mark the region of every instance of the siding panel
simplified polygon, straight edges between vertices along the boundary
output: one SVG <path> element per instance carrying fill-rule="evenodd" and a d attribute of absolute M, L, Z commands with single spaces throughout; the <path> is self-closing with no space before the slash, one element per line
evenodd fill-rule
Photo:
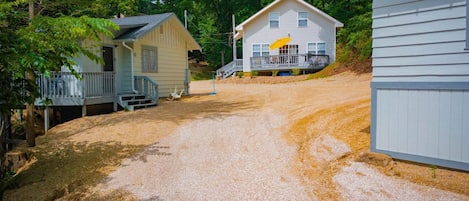
<path fill-rule="evenodd" d="M 419 140 L 419 116 L 418 116 L 421 111 L 420 112 L 418 101 L 418 96 L 419 94 L 417 90 L 413 91 L 409 91 L 408 98 L 408 102 L 407 106 L 406 111 L 415 111 L 413 112 L 407 112 L 408 119 L 407 120 L 408 125 L 407 126 L 406 130 L 403 131 L 407 133 L 408 133 L 407 138 L 407 152 L 412 153 L 418 153 L 418 149 L 417 145 L 420 143 Z"/>
<path fill-rule="evenodd" d="M 464 93 L 451 93 L 451 107 L 450 112 L 451 116 L 450 120 L 450 132 L 448 145 L 450 149 L 449 152 L 449 158 L 452 160 L 462 160 L 462 153 L 461 153 L 463 145 L 460 140 L 463 136 L 463 112 L 460 107 L 465 103 L 463 103 L 464 97 Z"/>
<path fill-rule="evenodd" d="M 462 154 L 461 160 L 469 163 L 469 146 L 467 146 L 467 142 L 469 142 L 469 123 L 466 122 L 469 122 L 469 91 L 465 91 L 462 95 L 463 95 L 462 99 L 463 99 L 462 107 L 457 109 L 459 109 L 462 111 L 462 117 L 461 121 L 465 123 L 462 124 L 462 136 L 460 142 L 461 152 L 460 150 L 461 156 Z M 454 152 L 458 152 L 458 150 L 454 150 Z"/>
<path fill-rule="evenodd" d="M 408 14 L 402 15 L 396 15 L 391 17 L 387 15 L 380 17 L 374 17 L 373 24 L 373 28 L 387 27 L 405 24 L 413 24 L 450 18 L 457 18 L 465 16 L 465 8 L 463 2 L 459 1 L 461 3 L 457 6 L 453 4 L 453 7 L 451 8 L 451 12 L 448 12 L 448 9 L 443 8 L 429 11 L 421 12 L 423 11 L 417 12 L 416 8 L 413 12 Z M 384 13 L 385 12 L 390 13 L 390 11 L 384 11 L 386 9 L 382 9 Z M 442 0 L 437 0 L 440 2 Z M 374 13 L 377 14 L 377 12 Z M 391 2 L 393 1 L 388 1 Z M 449 3 L 448 6 L 449 8 Z"/>
<path fill-rule="evenodd" d="M 435 65 L 430 66 L 426 65 L 410 66 L 383 67 L 377 67 L 373 69 L 374 77 L 384 77 L 393 76 L 397 77 L 420 76 L 443 76 L 460 75 L 458 76 L 465 75 L 469 75 L 469 64 L 459 64 L 455 65 Z"/>
<path fill-rule="evenodd" d="M 443 32 L 434 32 L 423 34 L 398 36 L 382 38 L 373 38 L 373 47 L 387 47 L 392 46 L 390 47 L 398 46 L 415 45 L 435 43 L 439 43 L 456 42 L 463 40 L 465 40 L 465 29 L 458 30 L 451 30 Z"/>
<path fill-rule="evenodd" d="M 439 116 L 438 114 L 439 120 L 439 124 L 440 124 L 438 132 L 439 134 L 437 140 L 438 138 L 438 157 L 441 158 L 450 158 L 449 150 L 450 148 L 450 142 L 449 138 L 451 137 L 450 133 L 451 115 L 451 93 L 448 91 L 440 91 L 439 94 Z"/>
<path fill-rule="evenodd" d="M 390 1 L 384 0 L 374 0 L 373 15 L 373 39 L 372 118 L 372 150 L 389 154 L 397 158 L 461 169 L 469 171 L 469 121 L 469 50 L 465 50 L 466 46 L 466 0 L 407 0 Z M 383 140 L 392 135 L 400 140 L 390 139 L 385 146 L 377 146 L 384 144 Z"/>
<path fill-rule="evenodd" d="M 464 15 L 460 17 L 455 19 L 454 18 L 450 19 L 446 18 L 442 20 L 425 22 L 418 24 L 409 24 L 397 26 L 378 28 L 373 29 L 373 38 L 380 38 L 401 35 L 409 35 L 422 34 L 432 32 L 440 32 L 450 30 L 458 30 L 465 29 L 466 25 L 465 24 L 466 20 Z"/>
<path fill-rule="evenodd" d="M 407 57 L 414 56 L 429 55 L 448 54 L 457 53 L 461 53 L 461 50 L 465 47 L 465 43 L 464 39 L 459 41 L 456 41 L 444 43 L 422 44 L 418 44 L 410 46 L 403 46 L 381 47 L 375 47 L 373 50 L 373 58 L 390 57 Z"/>
<path fill-rule="evenodd" d="M 396 152 L 410 154 L 469 163 L 469 149 L 460 141 L 468 140 L 469 136 L 467 123 L 463 122 L 469 122 L 469 92 L 457 90 L 418 90 L 396 89 L 379 89 L 377 93 L 378 104 L 377 109 L 376 133 L 378 131 L 376 148 Z M 461 111 L 460 105 L 465 105 Z"/>
<path fill-rule="evenodd" d="M 396 96 L 398 97 L 398 101 L 396 101 L 396 116 L 397 126 L 396 130 L 398 141 L 399 149 L 396 151 L 407 152 L 408 148 L 407 147 L 407 143 L 408 132 L 406 132 L 408 127 L 407 125 L 408 119 L 408 97 L 409 91 L 407 90 L 401 90 L 397 91 Z"/>
<path fill-rule="evenodd" d="M 461 53 L 459 54 L 437 55 L 416 56 L 412 57 L 389 58 L 382 58 L 373 60 L 373 66 L 405 66 L 420 65 L 418 66 L 425 65 L 436 65 L 457 64 L 469 64 L 469 53 Z"/>
<path fill-rule="evenodd" d="M 450 9 L 458 6 L 465 5 L 466 1 L 464 0 L 443 0 L 445 1 L 439 0 L 421 0 L 417 1 L 412 1 L 408 3 L 397 3 L 394 1 L 387 1 L 389 2 L 386 7 L 374 7 L 373 12 L 374 19 L 381 17 L 386 17 L 390 16 L 403 15 L 413 13 L 418 13 L 431 11 L 432 13 L 436 10 L 445 9 Z"/>
<path fill-rule="evenodd" d="M 377 136 L 377 140 L 376 144 L 377 148 L 382 149 L 389 149 L 389 119 L 387 115 L 381 115 L 381 113 L 385 114 L 389 114 L 389 105 L 385 104 L 383 100 L 387 100 L 388 98 L 386 93 L 382 93 L 381 89 L 377 93 L 378 101 L 377 99 L 378 103 L 377 115 L 383 118 L 377 119 L 377 124 L 381 126 L 377 127 L 377 132 L 381 134 L 382 135 Z"/>

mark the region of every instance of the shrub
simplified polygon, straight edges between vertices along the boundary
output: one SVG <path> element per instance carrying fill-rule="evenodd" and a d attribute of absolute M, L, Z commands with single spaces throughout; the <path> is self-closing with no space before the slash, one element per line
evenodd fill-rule
<path fill-rule="evenodd" d="M 296 68 L 295 68 L 293 69 L 292 70 L 292 75 L 296 76 L 300 74 L 300 69 Z"/>
<path fill-rule="evenodd" d="M 253 77 L 258 75 L 258 71 L 251 71 L 251 76 Z"/>
<path fill-rule="evenodd" d="M 280 70 L 272 70 L 272 76 L 274 76 L 274 77 L 278 75 L 279 71 Z"/>
<path fill-rule="evenodd" d="M 237 77 L 242 78 L 244 74 L 243 72 L 239 71 L 240 72 L 236 72 Z"/>

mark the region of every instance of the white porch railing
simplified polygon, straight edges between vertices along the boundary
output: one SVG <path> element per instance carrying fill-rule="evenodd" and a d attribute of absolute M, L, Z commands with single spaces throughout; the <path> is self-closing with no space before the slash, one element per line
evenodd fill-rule
<path fill-rule="evenodd" d="M 321 69 L 325 67 L 329 64 L 329 55 L 299 54 L 297 55 L 275 55 L 256 57 L 251 57 L 251 70 L 276 70 L 296 68 L 305 69 Z"/>
<path fill-rule="evenodd" d="M 84 72 L 78 73 L 81 79 L 76 78 L 75 75 L 70 72 L 51 72 L 47 78 L 44 74 L 36 74 L 36 82 L 39 87 L 40 93 L 40 97 L 45 98 L 79 98 L 83 99 L 93 97 L 113 97 L 115 94 L 115 85 L 114 72 Z"/>
<path fill-rule="evenodd" d="M 158 90 L 159 86 L 155 81 L 150 78 L 146 76 L 134 76 L 135 78 L 135 86 L 137 91 L 141 94 L 142 94 L 156 102 L 156 104 L 158 104 L 159 96 Z"/>
<path fill-rule="evenodd" d="M 243 71 L 243 59 L 237 59 L 227 64 L 216 71 L 216 75 L 224 79 L 239 71 Z"/>

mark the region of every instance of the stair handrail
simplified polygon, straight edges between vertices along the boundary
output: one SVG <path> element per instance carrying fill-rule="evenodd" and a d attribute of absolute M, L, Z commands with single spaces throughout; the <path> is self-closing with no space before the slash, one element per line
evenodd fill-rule
<path fill-rule="evenodd" d="M 223 79 L 227 78 L 229 76 L 238 71 L 242 71 L 242 59 L 237 59 L 233 61 L 232 61 L 224 66 L 220 68 L 216 71 L 217 75 Z"/>
<path fill-rule="evenodd" d="M 138 92 L 142 94 L 155 101 L 158 106 L 159 102 L 159 94 L 158 92 L 159 84 L 149 77 L 147 76 L 137 75 L 139 76 L 134 76 L 135 83 L 135 87 Z"/>

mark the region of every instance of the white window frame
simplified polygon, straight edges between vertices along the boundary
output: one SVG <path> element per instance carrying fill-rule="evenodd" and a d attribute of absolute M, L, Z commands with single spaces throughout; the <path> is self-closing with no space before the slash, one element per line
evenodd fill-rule
<path fill-rule="evenodd" d="M 269 13 L 269 27 L 272 28 L 279 28 L 280 26 L 280 13 L 278 12 L 273 12 Z M 277 18 L 275 19 L 272 18 L 275 13 L 277 16 Z M 272 22 L 277 22 L 276 25 L 276 27 L 275 25 L 274 27 Z"/>
<path fill-rule="evenodd" d="M 252 44 L 252 56 L 255 57 L 269 56 L 270 54 L 269 44 L 265 43 L 256 43 Z M 254 46 L 259 46 L 259 55 L 255 55 Z"/>
<path fill-rule="evenodd" d="M 158 71 L 158 52 L 157 47 L 143 45 L 141 46 L 142 72 L 149 73 L 157 73 Z M 151 58 L 146 58 L 149 57 Z"/>
<path fill-rule="evenodd" d="M 307 45 L 307 50 L 308 54 L 325 55 L 327 55 L 327 43 L 323 41 L 318 41 L 320 42 L 308 42 Z M 319 51 L 322 51 L 320 50 L 319 49 L 319 44 L 324 44 L 324 50 L 323 48 L 324 54 L 319 54 Z M 310 44 L 313 44 L 314 48 L 315 49 L 310 49 Z M 315 52 L 313 53 L 310 52 Z"/>
<path fill-rule="evenodd" d="M 299 27 L 308 27 L 308 12 L 300 11 L 299 11 L 297 15 L 297 20 L 298 24 L 296 25 Z M 305 19 L 304 17 L 303 19 L 300 15 L 301 13 L 305 13 L 306 15 Z M 303 26 L 301 23 L 301 21 L 304 21 L 305 23 Z"/>

